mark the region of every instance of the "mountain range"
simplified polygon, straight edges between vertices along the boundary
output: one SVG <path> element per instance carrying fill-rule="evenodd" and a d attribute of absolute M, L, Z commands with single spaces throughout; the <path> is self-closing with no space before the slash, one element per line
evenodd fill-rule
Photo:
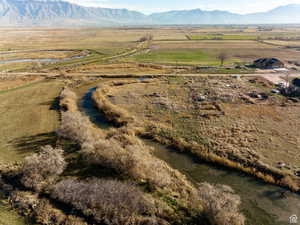
<path fill-rule="evenodd" d="M 225 11 L 204 11 L 200 9 L 163 12 L 146 15 L 139 12 L 125 9 L 112 9 L 106 8 L 86 7 L 59 0 L 0 0 L 0 26 L 95 26 L 150 25 L 180 25 L 189 24 L 193 25 L 210 24 L 269 24 L 278 23 L 282 24 L 289 23 L 300 23 L 300 4 L 293 4 L 282 6 L 266 12 L 241 15 Z"/>

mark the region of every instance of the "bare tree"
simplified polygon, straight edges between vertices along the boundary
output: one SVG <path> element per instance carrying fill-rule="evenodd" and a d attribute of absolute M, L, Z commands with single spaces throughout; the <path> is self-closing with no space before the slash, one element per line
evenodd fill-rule
<path fill-rule="evenodd" d="M 137 41 L 140 42 L 152 41 L 153 39 L 154 38 L 152 34 L 147 34 L 143 36 Z"/>
<path fill-rule="evenodd" d="M 96 179 L 85 182 L 68 179 L 69 180 L 64 180 L 56 184 L 52 193 L 51 194 L 52 197 L 68 204 L 72 205 L 77 209 L 82 211 L 85 215 L 94 217 L 94 219 L 100 223 L 105 221 L 104 224 L 117 225 L 122 225 L 126 224 L 135 225 L 147 224 L 156 225 L 169 225 L 169 223 L 162 219 L 154 217 L 149 217 L 145 216 L 154 212 L 155 207 L 136 186 L 130 183 L 122 182 L 114 180 L 98 180 Z"/>
<path fill-rule="evenodd" d="M 219 225 L 245 225 L 245 218 L 240 211 L 241 199 L 234 191 L 231 187 L 224 185 L 212 185 L 208 183 L 200 183 L 199 186 L 199 195 L 202 200 L 203 204 L 203 212 L 204 214 L 210 222 L 210 224 Z"/>
<path fill-rule="evenodd" d="M 225 61 L 229 58 L 228 54 L 225 52 L 221 52 L 217 55 L 217 59 L 220 60 L 220 65 L 223 66 Z"/>
<path fill-rule="evenodd" d="M 25 187 L 35 189 L 33 190 L 39 191 L 53 178 L 60 175 L 64 171 L 66 164 L 63 154 L 63 149 L 53 148 L 48 145 L 43 147 L 42 147 L 40 152 L 27 157 L 25 159 L 22 169 L 22 177 L 21 182 Z"/>

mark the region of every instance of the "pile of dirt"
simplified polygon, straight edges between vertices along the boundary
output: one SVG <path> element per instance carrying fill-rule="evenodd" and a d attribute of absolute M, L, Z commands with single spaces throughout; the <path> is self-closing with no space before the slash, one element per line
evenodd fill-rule
<path fill-rule="evenodd" d="M 262 77 L 254 77 L 256 78 L 252 78 L 248 81 L 251 83 L 260 85 L 264 87 L 272 88 L 274 86 L 273 83 L 266 79 Z"/>

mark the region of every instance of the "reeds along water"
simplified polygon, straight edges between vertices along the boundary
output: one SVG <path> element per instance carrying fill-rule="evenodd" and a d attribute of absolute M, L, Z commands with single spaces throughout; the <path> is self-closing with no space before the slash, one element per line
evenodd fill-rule
<path fill-rule="evenodd" d="M 293 199 L 293 203 L 284 198 L 280 198 L 281 193 L 288 191 L 277 186 L 269 185 L 252 177 L 245 176 L 247 173 L 255 176 L 268 183 L 277 184 L 288 187 L 292 190 L 296 190 L 297 187 L 293 187 L 293 181 L 289 177 L 285 177 L 281 174 L 276 174 L 277 171 L 270 171 L 270 173 L 264 173 L 255 168 L 247 168 L 236 162 L 225 159 L 213 154 L 210 154 L 206 151 L 199 150 L 197 146 L 192 146 L 187 143 L 181 142 L 177 140 L 167 139 L 161 138 L 158 134 L 156 129 L 145 132 L 147 136 L 155 139 L 159 142 L 172 146 L 176 149 L 194 154 L 191 158 L 171 150 L 165 148 L 158 144 L 154 144 L 156 155 L 169 163 L 173 167 L 179 170 L 197 182 L 201 182 L 206 181 L 232 185 L 242 197 L 243 207 L 248 212 L 247 219 L 251 221 L 268 221 L 275 224 L 276 219 L 272 216 L 272 212 L 275 210 L 281 211 L 282 209 L 275 203 L 288 205 L 288 209 L 289 213 L 294 213 L 298 210 L 293 205 L 299 201 L 297 194 L 289 194 L 290 198 Z M 255 201 L 261 202 L 258 207 L 253 207 L 252 202 Z M 202 159 L 213 164 L 204 164 L 201 161 L 199 165 L 199 159 Z M 227 174 L 224 177 L 217 175 L 221 173 Z M 275 173 L 275 177 L 281 179 L 276 179 L 271 175 Z M 153 142 L 150 140 L 150 146 L 153 146 Z M 219 166 L 225 166 L 230 169 L 227 169 Z M 230 170 L 231 167 L 238 170 Z M 201 152 L 206 152 L 205 154 L 201 154 Z M 105 95 L 102 91 L 103 98 Z M 93 100 L 97 101 L 97 97 Z M 211 173 L 216 174 L 212 176 Z M 141 134 L 145 134 L 143 131 Z"/>

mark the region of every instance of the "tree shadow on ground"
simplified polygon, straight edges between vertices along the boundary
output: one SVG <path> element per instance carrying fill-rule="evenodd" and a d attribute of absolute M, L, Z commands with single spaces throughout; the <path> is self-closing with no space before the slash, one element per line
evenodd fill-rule
<path fill-rule="evenodd" d="M 37 135 L 31 136 L 26 136 L 19 138 L 15 139 L 9 143 L 12 144 L 16 149 L 16 150 L 21 152 L 22 153 L 26 153 L 34 151 L 38 151 L 40 148 L 41 147 L 47 145 L 55 145 L 56 141 L 57 141 L 57 137 L 54 131 L 49 133 L 42 133 Z"/>
<path fill-rule="evenodd" d="M 264 191 L 262 195 L 269 198 L 270 199 L 276 201 L 274 200 L 279 200 L 284 199 L 286 194 L 289 191 L 287 190 L 286 190 L 282 189 L 284 190 L 268 191 Z"/>
<path fill-rule="evenodd" d="M 57 97 L 52 101 L 40 103 L 40 105 L 47 106 L 49 106 L 50 111 L 51 110 L 58 111 L 60 109 L 59 102 L 59 97 Z"/>
<path fill-rule="evenodd" d="M 68 165 L 64 172 L 63 176 L 74 176 L 80 179 L 84 180 L 90 178 L 114 178 L 125 179 L 118 172 L 111 168 L 105 167 L 103 166 L 90 163 L 80 157 L 75 157 L 72 159 L 67 159 L 68 163 Z"/>

